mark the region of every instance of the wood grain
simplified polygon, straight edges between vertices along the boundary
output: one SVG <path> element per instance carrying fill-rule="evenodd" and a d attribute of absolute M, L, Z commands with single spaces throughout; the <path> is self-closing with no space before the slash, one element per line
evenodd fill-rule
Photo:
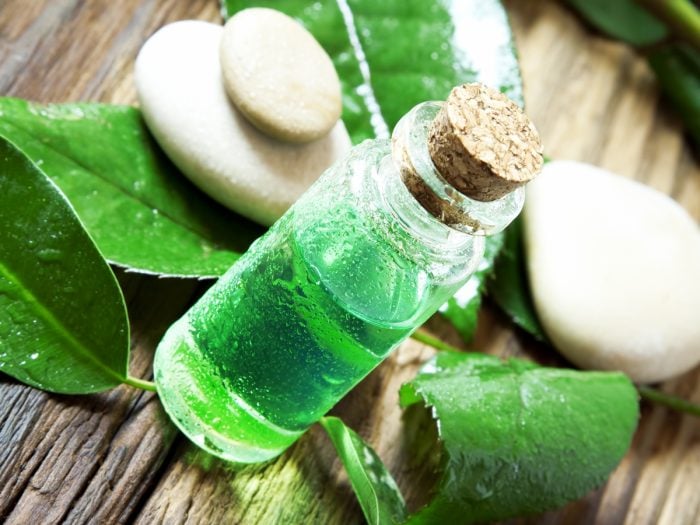
<path fill-rule="evenodd" d="M 362 515 L 327 438 L 315 428 L 278 460 L 263 466 L 235 468 L 197 451 L 169 425 L 154 395 L 123 387 L 104 394 L 81 397 L 47 395 L 0 375 L 0 521 L 7 523 L 319 523 L 340 524 L 363 523 Z M 700 169 L 684 137 L 679 119 L 667 108 L 643 59 L 626 47 L 595 36 L 557 2 L 541 0 L 507 0 L 520 52 L 528 111 L 540 131 L 549 157 L 593 162 L 670 194 L 700 220 Z M 220 21 L 215 0 L 125 0 L 121 2 L 65 0 L 0 1 L 0 94 L 45 102 L 77 100 L 135 103 L 131 65 L 142 42 L 168 21 L 187 18 Z M 645 404 L 633 446 L 605 486 L 561 510 L 510 523 L 555 524 L 700 524 L 700 421 Z M 425 497 L 421 464 L 409 453 L 407 428 L 397 405 L 397 389 L 433 351 L 409 341 L 333 410 L 368 440 L 387 464 L 413 507 Z M 196 283 L 142 277 L 120 272 L 132 322 L 132 374 L 148 377 L 153 349 L 163 331 L 202 290 Z M 475 347 L 497 355 L 530 356 L 548 363 L 562 360 L 515 329 L 488 303 L 481 315 Z M 700 368 L 663 385 L 664 389 L 700 403 Z M 458 337 L 442 319 L 431 319 L 430 330 L 458 345 Z"/>

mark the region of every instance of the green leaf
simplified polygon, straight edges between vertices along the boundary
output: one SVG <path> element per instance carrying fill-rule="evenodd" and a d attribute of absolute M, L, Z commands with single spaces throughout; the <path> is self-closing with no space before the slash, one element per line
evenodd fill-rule
<path fill-rule="evenodd" d="M 393 478 L 373 449 L 362 440 L 354 431 L 349 428 L 338 418 L 327 416 L 320 420 L 321 426 L 326 430 L 338 453 L 339 457 L 347 472 L 350 481 L 369 525 L 388 525 L 404 522 L 407 513 L 403 498 Z"/>
<path fill-rule="evenodd" d="M 667 37 L 668 33 L 666 26 L 655 18 L 653 14 L 643 7 L 635 0 L 567 0 L 568 4 L 578 12 L 581 16 L 602 33 L 635 46 L 647 46 L 658 42 Z"/>
<path fill-rule="evenodd" d="M 452 523 L 457 517 L 460 523 L 478 523 L 541 512 L 579 498 L 603 483 L 628 449 L 639 415 L 637 392 L 628 378 L 620 373 L 598 372 L 581 372 L 567 369 L 543 368 L 528 362 L 515 359 L 505 362 L 488 355 L 441 352 L 422 369 L 415 379 L 401 388 L 400 397 L 403 407 L 422 402 L 431 408 L 437 425 L 442 451 L 442 474 L 433 500 L 408 521 L 413 524 Z"/>
<path fill-rule="evenodd" d="M 506 230 L 503 247 L 495 261 L 494 266 L 487 285 L 487 293 L 513 321 L 540 341 L 548 341 L 536 314 L 525 269 L 525 259 L 522 228 L 522 218 L 518 217 Z"/>
<path fill-rule="evenodd" d="M 689 46 L 680 43 L 665 46 L 652 52 L 648 57 L 650 65 L 655 72 L 658 80 L 665 94 L 675 106 L 696 143 L 700 145 L 700 57 L 697 51 Z"/>
<path fill-rule="evenodd" d="M 522 85 L 512 37 L 505 11 L 498 0 L 324 0 L 289 0 L 285 2 L 270 0 L 222 0 L 222 10 L 225 18 L 246 7 L 272 7 L 298 19 L 315 36 L 331 57 L 341 80 L 343 95 L 343 119 L 354 143 L 373 137 L 388 138 L 389 132 L 403 115 L 415 105 L 428 100 L 444 100 L 453 86 L 463 83 L 478 81 L 502 90 L 512 99 L 522 105 Z"/>
<path fill-rule="evenodd" d="M 487 278 L 493 270 L 495 260 L 504 245 L 504 234 L 500 233 L 486 239 L 484 256 L 476 272 L 462 288 L 440 308 L 440 312 L 446 317 L 457 330 L 466 343 L 470 343 L 474 337 L 478 319 L 478 314 L 482 300 L 482 294 L 486 285 Z"/>
<path fill-rule="evenodd" d="M 0 137 L 0 370 L 27 384 L 46 390 L 63 393 L 89 393 L 111 388 L 125 380 L 129 355 L 129 339 L 126 309 L 120 289 L 113 274 L 60 190 L 24 155 L 12 144 Z"/>
<path fill-rule="evenodd" d="M 255 237 L 262 233 L 263 229 L 220 207 L 183 178 L 157 147 L 145 128 L 138 110 L 130 107 L 87 103 L 40 106 L 18 99 L 0 98 L 0 134 L 14 143 L 58 185 L 68 198 L 103 254 L 110 262 L 141 272 L 184 277 L 215 277 L 225 272 Z"/>

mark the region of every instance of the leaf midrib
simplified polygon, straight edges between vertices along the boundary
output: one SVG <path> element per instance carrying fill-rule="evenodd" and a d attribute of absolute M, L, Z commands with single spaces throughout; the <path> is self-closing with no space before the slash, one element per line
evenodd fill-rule
<path fill-rule="evenodd" d="M 386 120 L 382 112 L 382 107 L 376 94 L 372 82 L 372 70 L 368 58 L 357 30 L 357 26 L 355 20 L 355 12 L 349 4 L 347 0 L 336 0 L 337 7 L 340 12 L 347 37 L 361 77 L 364 85 L 368 87 L 368 92 L 364 95 L 360 96 L 369 114 L 370 118 L 369 124 L 376 138 L 389 138 L 391 133 Z M 358 86 L 354 86 L 356 91 Z"/>
<path fill-rule="evenodd" d="M 375 523 L 379 523 L 380 512 L 379 505 L 379 499 L 376 491 L 359 456 L 359 454 L 353 443 L 352 437 L 346 429 L 342 429 L 343 433 L 343 438 L 342 438 L 346 445 L 349 445 L 349 449 L 355 461 L 360 467 L 360 471 L 366 484 L 370 490 L 373 498 L 372 502 L 374 508 L 372 509 L 375 519 Z"/>
<path fill-rule="evenodd" d="M 29 289 L 7 266 L 0 262 L 0 274 L 3 274 L 8 280 L 16 285 L 20 295 L 45 322 L 80 355 L 95 365 L 103 372 L 107 375 L 117 380 L 121 383 L 125 378 L 120 375 L 95 357 L 93 353 L 82 343 L 71 334 L 64 326 L 53 314 Z"/>

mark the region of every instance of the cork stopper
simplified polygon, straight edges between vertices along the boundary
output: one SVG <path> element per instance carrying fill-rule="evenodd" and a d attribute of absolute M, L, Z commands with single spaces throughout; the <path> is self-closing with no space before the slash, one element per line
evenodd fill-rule
<path fill-rule="evenodd" d="M 477 83 L 455 86 L 431 126 L 428 135 L 428 150 L 435 166 L 445 180 L 461 193 L 472 199 L 480 201 L 492 201 L 500 198 L 533 179 L 541 169 L 543 162 L 541 141 L 535 127 L 519 106 L 498 91 Z"/>

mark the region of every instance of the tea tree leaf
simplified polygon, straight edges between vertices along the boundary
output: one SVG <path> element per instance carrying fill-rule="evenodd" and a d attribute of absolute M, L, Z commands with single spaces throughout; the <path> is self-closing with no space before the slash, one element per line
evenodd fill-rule
<path fill-rule="evenodd" d="M 7 140 L 0 138 L 0 370 L 27 384 L 49 391 L 63 393 L 88 393 L 109 389 L 125 381 L 129 354 L 129 336 L 125 305 L 115 277 L 60 190 L 23 154 Z"/>
<path fill-rule="evenodd" d="M 581 372 L 567 369 L 543 368 L 531 363 L 515 359 L 505 362 L 488 355 L 441 352 L 423 368 L 413 380 L 402 387 L 399 398 L 404 407 L 421 402 L 430 407 L 437 426 L 442 452 L 442 473 L 433 500 L 409 519 L 410 524 L 451 523 L 456 519 L 465 524 L 487 522 L 544 511 L 581 497 L 604 482 L 628 449 L 639 415 L 637 392 L 627 377 L 620 373 L 598 372 Z"/>
<path fill-rule="evenodd" d="M 547 341 L 546 335 L 537 317 L 531 295 L 525 268 L 525 259 L 522 228 L 522 218 L 518 218 L 506 229 L 503 247 L 496 259 L 487 286 L 488 294 L 513 321 L 540 341 Z"/>
<path fill-rule="evenodd" d="M 87 103 L 41 106 L 18 99 L 0 98 L 0 133 L 22 149 L 65 193 L 102 253 L 111 262 L 140 272 L 183 277 L 214 277 L 222 274 L 263 230 L 250 222 L 224 209 L 205 196 L 185 179 L 159 150 L 145 128 L 138 110 L 130 107 Z"/>
<path fill-rule="evenodd" d="M 440 312 L 449 320 L 458 331 L 463 339 L 467 343 L 471 342 L 475 334 L 478 318 L 478 313 L 481 306 L 483 292 L 486 286 L 487 277 L 492 273 L 495 260 L 504 245 L 504 233 L 489 237 L 486 239 L 484 256 L 476 272 L 462 288 L 440 308 Z"/>
<path fill-rule="evenodd" d="M 648 59 L 665 94 L 675 106 L 682 118 L 690 134 L 696 142 L 700 144 L 700 57 L 697 51 L 687 45 L 678 43 L 665 46 L 650 53 Z"/>
<path fill-rule="evenodd" d="M 321 419 L 320 424 L 325 429 L 334 445 L 343 464 L 367 521 L 371 525 L 386 525 L 403 523 L 406 516 L 406 507 L 402 496 L 394 480 L 374 450 L 361 439 L 354 431 L 349 428 L 338 418 L 328 416 Z"/>
<path fill-rule="evenodd" d="M 572 6 L 581 16 L 597 29 L 607 35 L 635 46 L 646 46 L 659 42 L 668 36 L 668 31 L 665 25 L 659 21 L 647 10 L 634 0 L 567 0 L 568 4 Z"/>
<path fill-rule="evenodd" d="M 229 17 L 239 10 L 250 7 L 269 7 L 278 9 L 299 20 L 315 36 L 331 57 L 341 80 L 343 96 L 343 119 L 354 143 L 373 137 L 388 138 L 390 131 L 402 116 L 418 103 L 430 100 L 444 100 L 455 85 L 467 82 L 479 81 L 503 91 L 513 100 L 522 104 L 522 83 L 506 14 L 499 0 L 389 0 L 378 2 L 374 0 L 291 0 L 284 2 L 269 0 L 222 0 L 223 17 Z"/>

